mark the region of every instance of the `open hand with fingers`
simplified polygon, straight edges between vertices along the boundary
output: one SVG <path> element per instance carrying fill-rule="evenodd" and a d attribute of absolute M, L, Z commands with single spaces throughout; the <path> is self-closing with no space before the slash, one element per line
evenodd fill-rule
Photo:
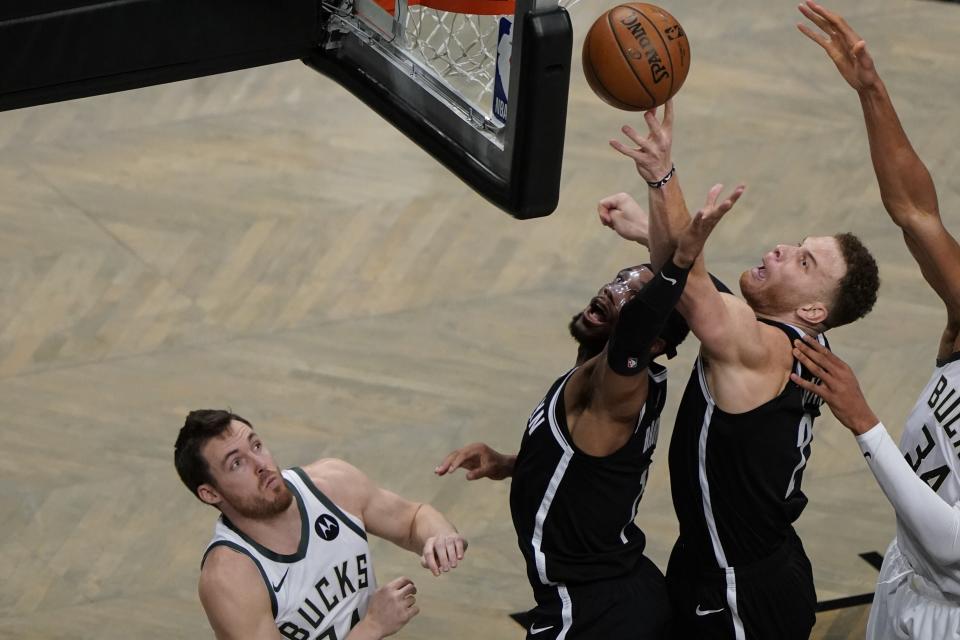
<path fill-rule="evenodd" d="M 452 472 L 459 468 L 465 468 L 467 480 L 474 480 L 482 478 L 488 478 L 494 480 L 502 480 L 512 475 L 515 456 L 505 455 L 494 450 L 486 444 L 477 442 L 469 444 L 448 454 L 441 464 L 435 468 L 435 472 L 439 477 Z"/>
<path fill-rule="evenodd" d="M 793 353 L 803 366 L 820 379 L 820 383 L 810 382 L 791 372 L 790 379 L 800 387 L 821 397 L 830 407 L 836 418 L 845 426 L 856 435 L 862 434 L 876 425 L 879 421 L 865 400 L 856 377 L 851 369 L 846 363 L 824 346 L 809 336 L 794 341 Z"/>
<path fill-rule="evenodd" d="M 822 47 L 834 63 L 841 74 L 851 87 L 858 91 L 873 87 L 880 81 L 871 56 L 867 51 L 865 41 L 851 28 L 843 17 L 826 9 L 812 0 L 806 0 L 805 4 L 798 5 L 800 12 L 818 27 L 819 32 L 804 24 L 797 24 L 798 30 Z"/>
<path fill-rule="evenodd" d="M 723 189 L 723 184 L 716 184 L 710 189 L 704 206 L 693 217 L 690 222 L 677 238 L 677 246 L 674 252 L 673 261 L 678 267 L 687 268 L 691 266 L 702 251 L 706 241 L 710 234 L 725 214 L 731 210 L 745 190 L 745 185 L 740 185 L 725 199 L 718 203 L 719 196 Z"/>
<path fill-rule="evenodd" d="M 673 166 L 671 158 L 673 115 L 673 100 L 665 103 L 663 121 L 658 119 L 656 109 L 644 112 L 644 119 L 648 128 L 648 135 L 644 136 L 628 125 L 624 125 L 620 131 L 636 146 L 628 146 L 617 140 L 610 140 L 609 144 L 620 153 L 634 160 L 638 173 L 649 183 L 659 182 L 671 172 Z"/>
<path fill-rule="evenodd" d="M 431 571 L 434 576 L 439 576 L 457 567 L 459 563 L 463 558 L 468 546 L 467 540 L 457 532 L 430 537 L 426 540 L 421 557 L 421 566 Z"/>
<path fill-rule="evenodd" d="M 628 194 L 622 192 L 602 198 L 598 204 L 598 215 L 602 224 L 612 229 L 620 236 L 625 239 L 637 242 L 645 247 L 649 247 L 649 216 L 646 210 L 638 204 L 634 198 Z"/>

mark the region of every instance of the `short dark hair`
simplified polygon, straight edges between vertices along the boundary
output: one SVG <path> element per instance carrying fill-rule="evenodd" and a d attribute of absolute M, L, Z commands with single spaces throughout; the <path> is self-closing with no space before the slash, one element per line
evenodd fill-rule
<path fill-rule="evenodd" d="M 228 410 L 210 409 L 192 410 L 187 416 L 183 426 L 180 430 L 174 448 L 174 458 L 175 466 L 180 478 L 191 492 L 198 496 L 198 487 L 204 483 L 215 484 L 207 462 L 202 454 L 201 449 L 207 441 L 220 435 L 228 429 L 232 421 L 236 420 L 252 427 L 251 422 Z"/>
<path fill-rule="evenodd" d="M 846 273 L 838 284 L 832 307 L 824 324 L 828 329 L 851 323 L 867 315 L 872 309 L 876 301 L 880 283 L 878 267 L 874 258 L 857 236 L 848 232 L 835 235 L 834 238 L 838 241 L 846 266 Z"/>

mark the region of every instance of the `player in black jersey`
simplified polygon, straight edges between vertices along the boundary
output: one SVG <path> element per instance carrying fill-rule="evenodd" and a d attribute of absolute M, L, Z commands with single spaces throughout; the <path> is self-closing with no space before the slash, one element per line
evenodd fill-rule
<path fill-rule="evenodd" d="M 634 522 L 648 476 L 666 392 L 666 369 L 651 361 L 660 354 L 672 352 L 686 334 L 686 328 L 673 312 L 690 268 L 714 226 L 733 204 L 729 202 L 704 208 L 684 230 L 671 257 L 656 273 L 646 266 L 621 271 L 571 323 L 571 330 L 579 344 L 577 365 L 554 383 L 528 420 L 517 456 L 505 456 L 478 442 L 451 453 L 436 470 L 439 476 L 464 466 L 469 480 L 484 477 L 499 479 L 513 476 L 509 505 L 537 605 L 531 612 L 527 637 L 538 640 L 586 638 L 663 638 L 669 622 L 669 606 L 663 574 L 643 553 L 646 538 Z"/>
<path fill-rule="evenodd" d="M 795 244 L 781 244 L 762 256 L 762 263 L 740 275 L 742 298 L 718 292 L 711 284 L 701 256 L 692 269 L 678 307 L 701 342 L 701 352 L 681 402 L 669 452 L 671 487 L 680 533 L 667 569 L 676 638 L 807 638 L 815 620 L 815 595 L 810 564 L 792 526 L 807 502 L 800 487 L 820 400 L 789 379 L 792 372 L 808 380 L 812 377 L 793 357 L 792 340 L 803 335 L 815 336 L 825 346 L 824 330 L 860 319 L 873 307 L 879 282 L 875 261 L 853 234 L 806 238 Z M 652 111 L 644 115 L 650 133 L 644 137 L 629 126 L 622 131 L 636 146 L 610 141 L 613 147 L 633 160 L 650 187 L 650 247 L 653 263 L 666 258 L 689 217 L 671 158 L 673 106 L 667 103 L 662 123 Z M 606 223 L 628 240 L 637 204 L 625 195 Z M 719 184 L 710 191 L 710 202 L 719 197 Z M 730 198 L 739 198 L 742 186 Z"/>

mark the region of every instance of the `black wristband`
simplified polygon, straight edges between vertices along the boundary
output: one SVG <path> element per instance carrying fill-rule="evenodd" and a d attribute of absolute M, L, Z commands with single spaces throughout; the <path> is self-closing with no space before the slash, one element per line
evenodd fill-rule
<path fill-rule="evenodd" d="M 659 180 L 651 182 L 652 181 L 647 181 L 648 186 L 651 188 L 661 188 L 669 182 L 674 175 L 675 171 L 675 165 L 672 164 L 671 168 L 665 176 Z"/>
<path fill-rule="evenodd" d="M 646 369 L 650 361 L 650 347 L 663 330 L 670 315 L 682 294 L 690 269 L 678 267 L 670 259 L 644 288 L 622 307 L 617 323 L 607 345 L 607 361 L 612 370 L 623 376 L 635 375 Z"/>
<path fill-rule="evenodd" d="M 682 289 L 685 284 L 688 275 L 692 268 L 692 266 L 684 268 L 676 265 L 671 257 L 661 268 L 659 272 L 664 280 L 675 286 L 678 284 Z"/>

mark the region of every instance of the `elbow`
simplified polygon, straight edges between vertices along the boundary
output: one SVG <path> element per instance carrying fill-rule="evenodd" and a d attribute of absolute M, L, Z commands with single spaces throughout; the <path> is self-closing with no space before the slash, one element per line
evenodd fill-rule
<path fill-rule="evenodd" d="M 937 210 L 927 211 L 915 205 L 914 203 L 884 199 L 883 201 L 885 208 L 893 222 L 906 234 L 911 235 L 913 231 L 920 228 L 932 218 L 939 218 Z"/>

